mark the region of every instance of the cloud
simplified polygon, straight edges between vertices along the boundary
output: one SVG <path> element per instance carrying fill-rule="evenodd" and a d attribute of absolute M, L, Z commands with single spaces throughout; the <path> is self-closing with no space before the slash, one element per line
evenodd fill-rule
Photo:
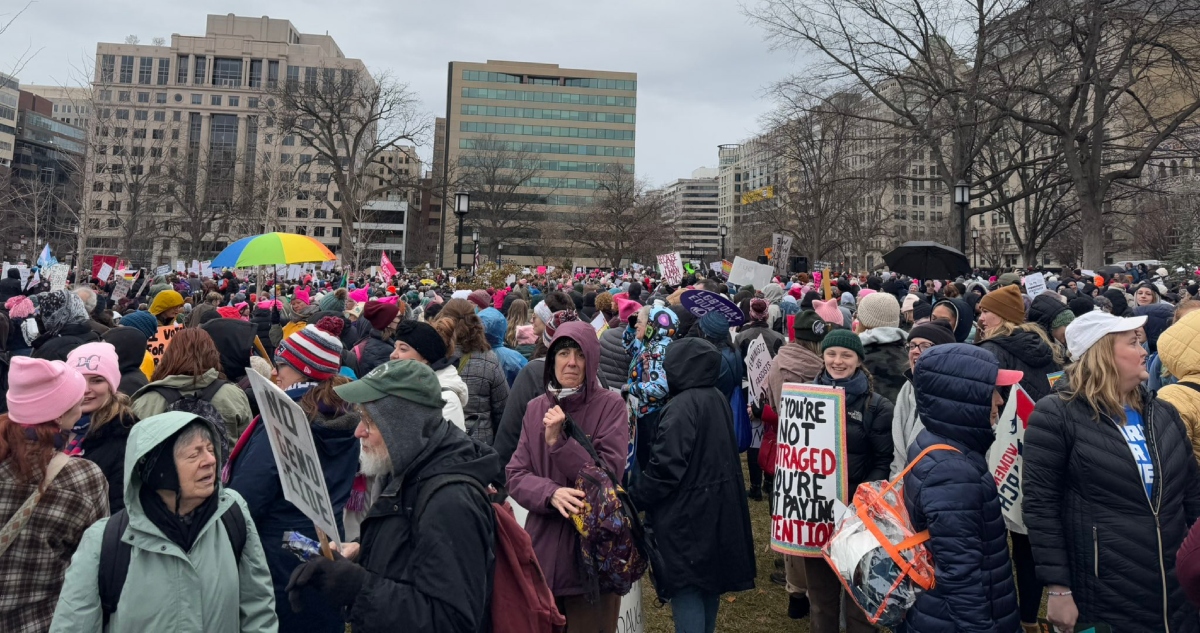
<path fill-rule="evenodd" d="M 302 33 L 330 33 L 347 56 L 360 58 L 372 70 L 387 70 L 410 85 L 431 113 L 444 116 L 448 62 L 496 59 L 551 63 L 564 67 L 638 72 L 637 172 L 658 184 L 689 175 L 695 167 L 717 165 L 717 144 L 740 142 L 755 133 L 758 117 L 771 106 L 761 98 L 764 87 L 792 72 L 795 64 L 788 54 L 770 52 L 760 30 L 745 19 L 736 3 L 726 0 L 610 0 L 606 2 L 451 0 L 424 3 L 352 0 L 338 3 L 314 0 L 235 2 L 238 15 L 286 18 Z M 0 40 L 0 69 L 30 46 L 41 51 L 22 69 L 22 83 L 78 83 L 78 73 L 72 70 L 94 56 L 96 42 L 120 42 L 131 33 L 145 42 L 161 35 L 169 41 L 171 32 L 196 36 L 204 31 L 206 13 L 222 13 L 228 8 L 215 4 L 206 11 L 189 5 L 112 0 L 102 3 L 85 0 L 43 0 L 33 5 Z"/>

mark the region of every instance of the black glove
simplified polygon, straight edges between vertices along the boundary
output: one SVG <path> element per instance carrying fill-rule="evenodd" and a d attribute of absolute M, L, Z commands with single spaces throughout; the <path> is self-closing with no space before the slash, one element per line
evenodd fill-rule
<path fill-rule="evenodd" d="M 638 313 L 635 313 L 628 318 L 627 323 L 629 327 L 636 329 L 638 321 Z"/>
<path fill-rule="evenodd" d="M 334 608 L 348 607 L 356 598 L 369 573 L 362 567 L 346 559 L 334 551 L 334 561 L 321 556 L 315 557 L 297 567 L 292 573 L 286 588 L 290 605 L 294 612 L 299 613 L 303 611 L 304 602 L 301 590 L 305 587 L 310 587 L 322 593 Z"/>

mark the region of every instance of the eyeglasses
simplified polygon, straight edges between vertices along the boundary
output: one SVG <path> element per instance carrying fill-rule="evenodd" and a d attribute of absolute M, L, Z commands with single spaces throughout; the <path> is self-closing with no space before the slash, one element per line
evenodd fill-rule
<path fill-rule="evenodd" d="M 906 351 L 910 353 L 915 350 L 919 353 L 922 353 L 928 349 L 933 346 L 933 343 L 910 343 L 905 346 Z"/>

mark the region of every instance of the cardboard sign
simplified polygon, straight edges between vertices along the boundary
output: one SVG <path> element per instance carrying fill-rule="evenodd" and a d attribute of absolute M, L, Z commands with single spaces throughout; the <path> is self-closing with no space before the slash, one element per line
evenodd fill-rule
<path fill-rule="evenodd" d="M 55 264 L 49 268 L 48 274 L 52 291 L 64 290 L 66 288 L 67 280 L 70 268 L 67 264 Z"/>
<path fill-rule="evenodd" d="M 1039 272 L 1027 274 L 1024 279 L 1026 294 L 1031 300 L 1048 288 L 1045 280 L 1044 274 Z"/>
<path fill-rule="evenodd" d="M 101 266 L 96 277 L 98 279 L 102 282 L 106 282 L 111 275 L 113 271 L 112 265 L 106 262 L 101 265 Z"/>
<path fill-rule="evenodd" d="M 1022 500 L 1023 447 L 1025 430 L 1028 425 L 1028 420 L 1036 405 L 1019 384 L 1011 387 L 1005 407 L 1000 414 L 995 428 L 996 438 L 988 453 L 988 466 L 995 479 L 1005 521 L 1010 530 L 1024 534 L 1028 532 L 1023 519 Z"/>
<path fill-rule="evenodd" d="M 759 335 L 748 345 L 745 361 L 749 383 L 749 396 L 751 402 L 757 406 L 765 389 L 767 376 L 772 358 L 763 336 Z"/>
<path fill-rule="evenodd" d="M 173 325 L 160 326 L 154 336 L 150 337 L 147 341 L 147 350 L 151 355 L 154 365 L 157 367 L 176 333 L 183 329 L 183 324 L 171 324 Z"/>
<path fill-rule="evenodd" d="M 843 389 L 808 384 L 784 383 L 779 416 L 775 485 L 772 510 L 771 548 L 780 553 L 808 557 L 822 557 L 821 550 L 832 534 L 835 523 L 837 502 L 846 503 L 851 493 L 848 483 L 845 426 L 845 394 Z"/>
<path fill-rule="evenodd" d="M 772 266 L 737 257 L 735 257 L 728 279 L 730 283 L 740 286 L 750 284 L 757 290 L 764 288 L 770 282 L 774 275 L 774 270 Z"/>
<path fill-rule="evenodd" d="M 276 385 L 248 368 L 248 376 L 261 412 L 262 421 L 267 425 L 267 432 L 282 486 L 285 499 L 294 505 L 332 540 L 336 541 L 339 536 L 319 456 L 316 450 L 309 421 L 303 410 Z M 387 365 L 382 365 L 379 370 L 387 371 Z"/>
<path fill-rule="evenodd" d="M 684 271 L 682 260 L 680 254 L 676 252 L 657 256 L 658 266 L 664 282 L 670 285 L 677 285 L 682 282 Z"/>
<path fill-rule="evenodd" d="M 787 268 L 788 258 L 793 239 L 794 238 L 781 234 L 776 233 L 772 235 L 772 253 L 773 269 L 775 274 L 783 278 L 787 273 Z"/>
<path fill-rule="evenodd" d="M 693 289 L 685 291 L 680 297 L 680 304 L 692 314 L 698 318 L 702 317 L 709 312 L 715 311 L 723 315 L 728 320 L 731 327 L 741 326 L 745 321 L 745 316 L 737 305 L 722 295 L 709 291 Z"/>

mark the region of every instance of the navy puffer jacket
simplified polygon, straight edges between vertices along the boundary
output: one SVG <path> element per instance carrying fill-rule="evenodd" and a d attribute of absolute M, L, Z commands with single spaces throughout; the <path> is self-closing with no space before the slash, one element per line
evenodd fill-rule
<path fill-rule="evenodd" d="M 903 631 L 926 633 L 982 632 L 1005 633 L 1019 631 L 1020 623 L 1007 542 L 1007 531 L 993 477 L 987 467 L 985 454 L 995 437 L 990 423 L 991 401 L 999 365 L 991 353 L 969 344 L 937 345 L 921 355 L 913 375 L 918 415 L 926 426 L 909 447 L 908 460 L 912 460 L 924 449 L 935 444 L 948 444 L 958 451 L 935 450 L 915 465 L 904 478 L 904 497 L 915 530 L 930 530 L 929 549 L 935 561 L 935 587 L 920 595 L 908 613 Z"/>

